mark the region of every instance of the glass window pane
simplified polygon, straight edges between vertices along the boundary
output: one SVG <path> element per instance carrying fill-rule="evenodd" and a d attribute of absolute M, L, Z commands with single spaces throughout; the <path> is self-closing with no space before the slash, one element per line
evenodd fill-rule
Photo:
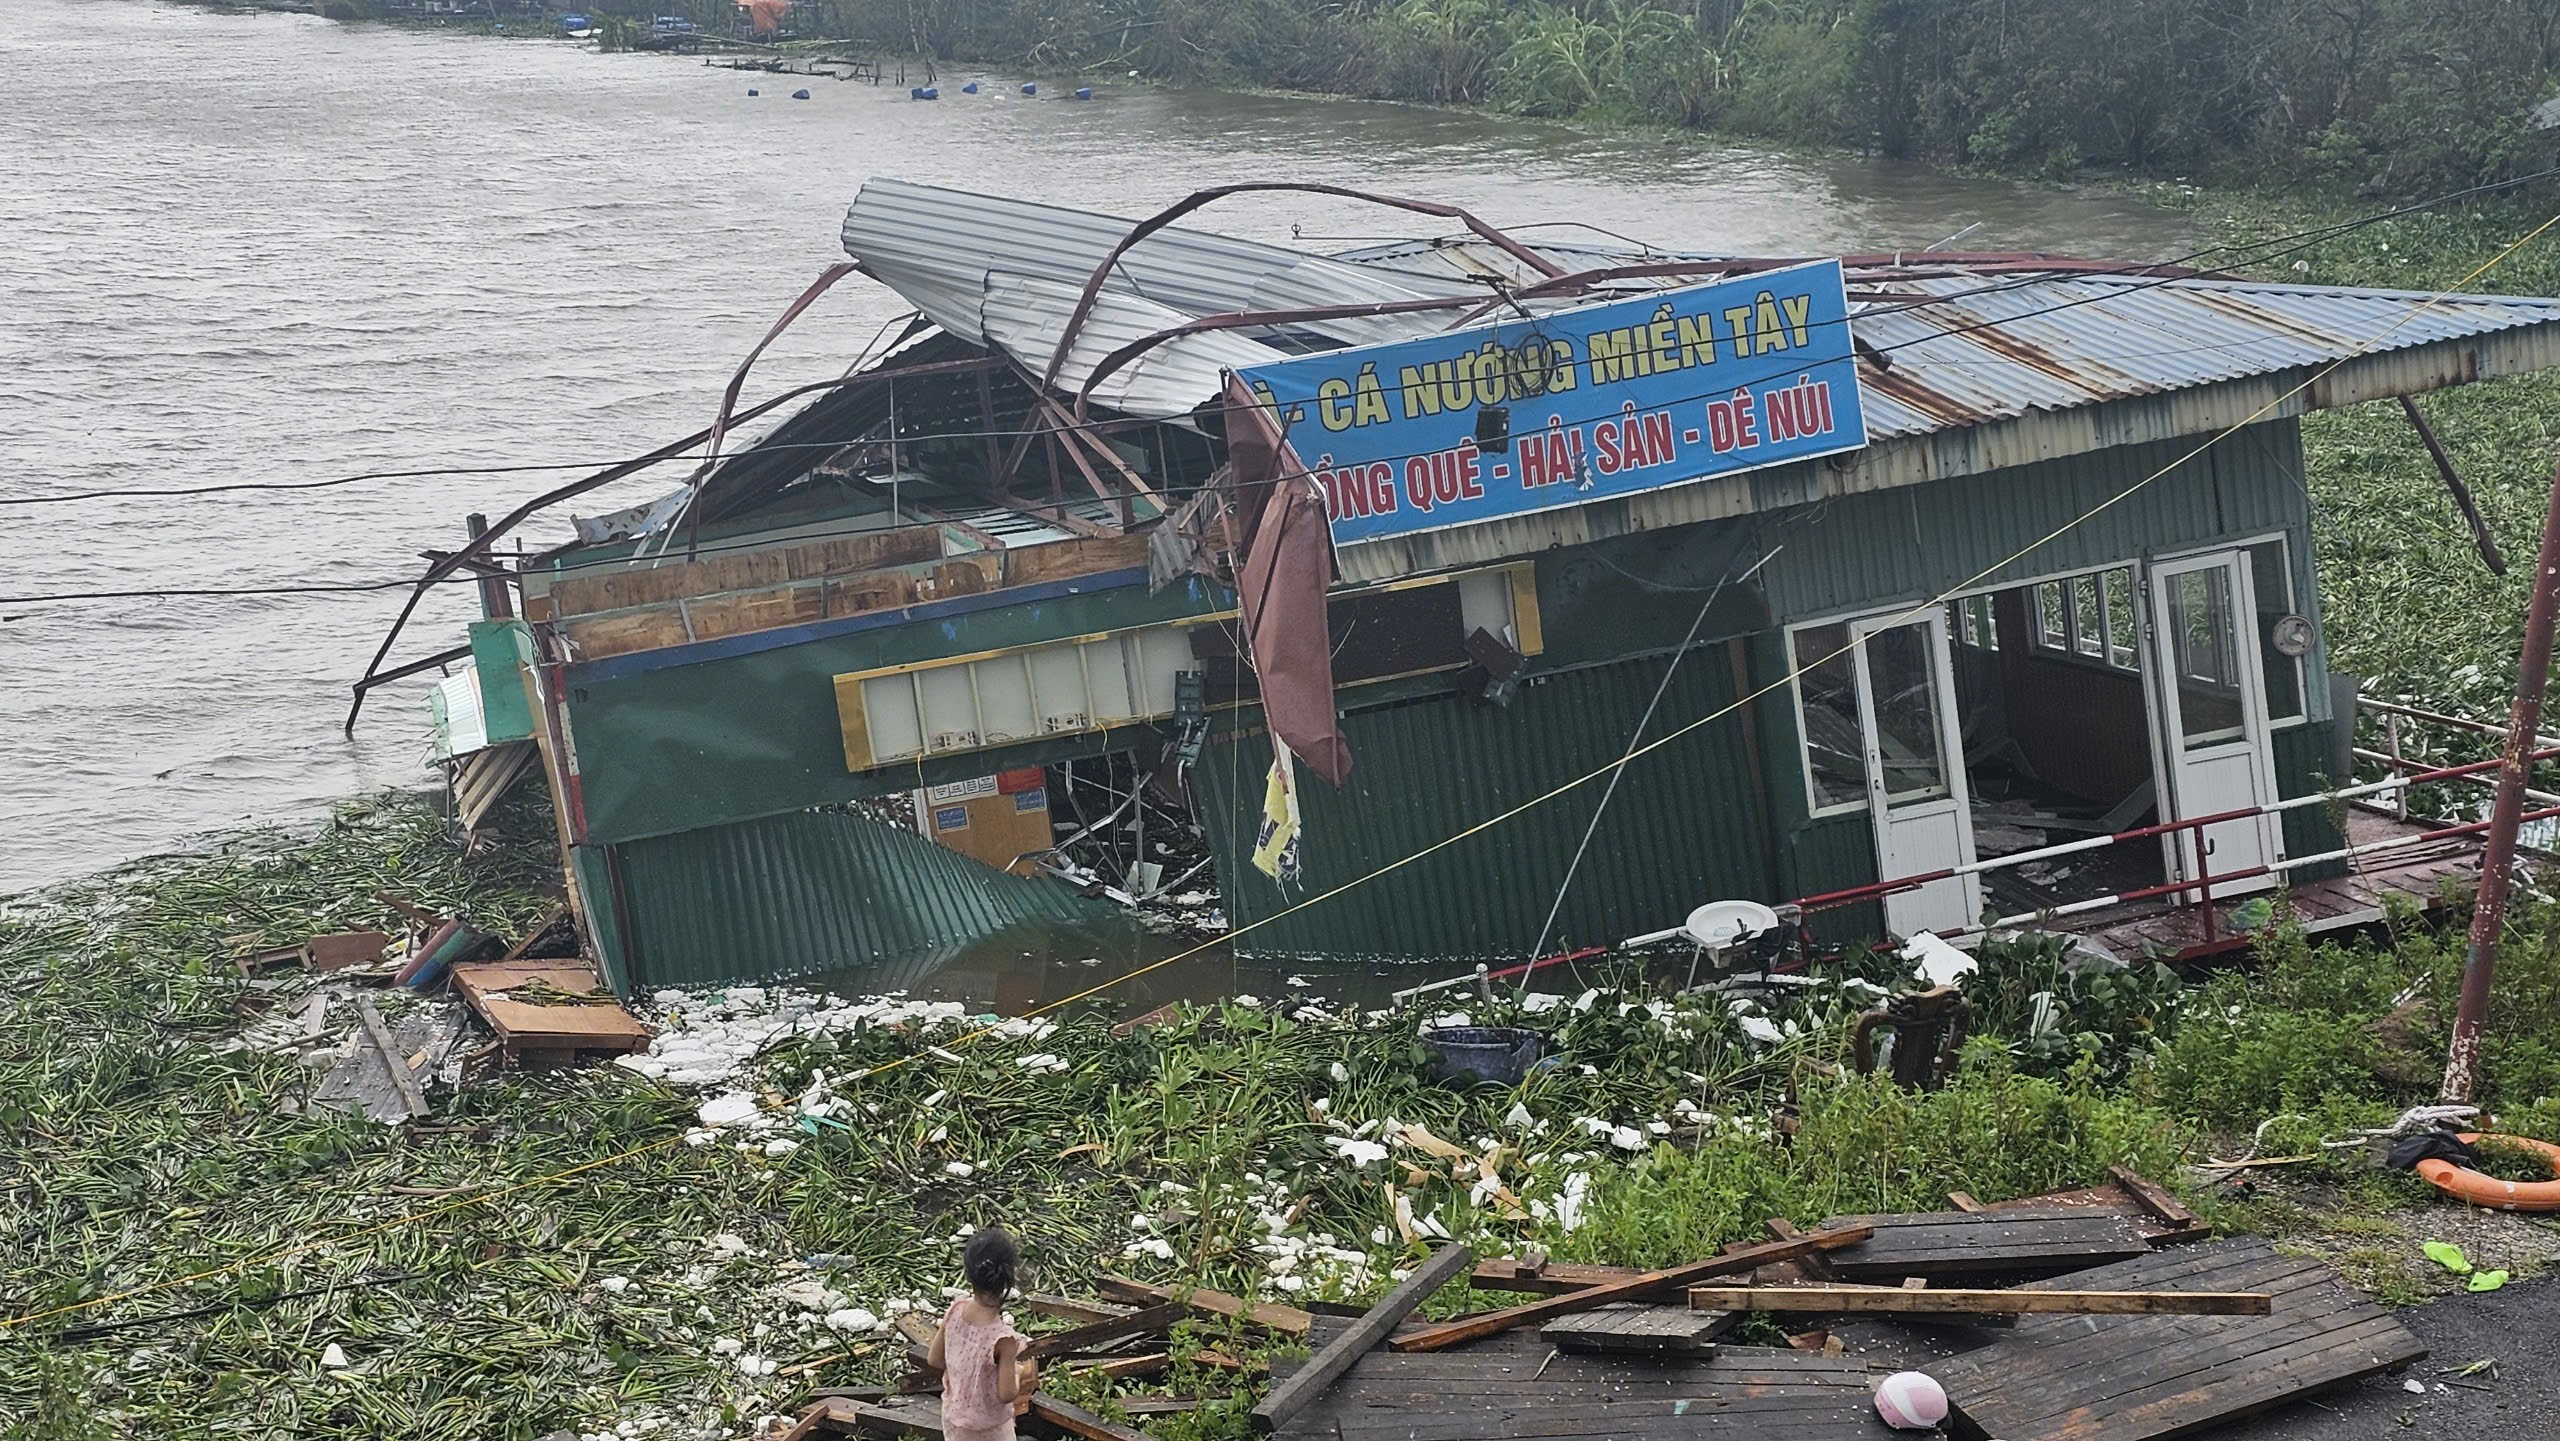
<path fill-rule="evenodd" d="M 1983 595 L 1973 598 L 1972 605 L 1976 607 L 1981 644 L 1988 649 L 1998 649 L 1999 643 L 1996 615 L 1996 596 Z"/>
<path fill-rule="evenodd" d="M 2274 646 L 2272 635 L 2277 621 L 2290 612 L 2290 575 L 2286 544 L 2278 539 L 2249 548 L 2256 603 L 2255 621 L 2264 671 L 2269 715 L 2272 720 L 2294 719 L 2305 715 L 2302 659 L 2283 655 Z"/>
<path fill-rule="evenodd" d="M 2098 581 L 2096 575 L 2083 575 L 2071 579 L 2073 609 L 2073 648 L 2077 653 L 2103 659 L 2104 632 Z"/>
<path fill-rule="evenodd" d="M 1867 796 L 1852 654 L 1846 650 L 1849 632 L 1845 622 L 1800 630 L 1793 635 L 1794 663 L 1799 672 L 1800 716 L 1811 786 L 1810 803 L 1817 810 L 1836 805 L 1865 803 Z"/>
<path fill-rule="evenodd" d="M 2068 649 L 2067 614 L 2063 584 L 2057 580 L 2040 583 L 2032 592 L 2039 643 L 2051 648 Z"/>
<path fill-rule="evenodd" d="M 1871 633 L 1865 645 L 1874 702 L 1886 797 L 1889 803 L 1927 798 L 1947 793 L 1941 760 L 1938 697 L 1928 626 L 1916 623 Z"/>
<path fill-rule="evenodd" d="M 2193 749 L 2245 735 L 2241 697 L 2230 657 L 2234 648 L 2232 602 L 2228 571 L 2219 567 L 2180 573 L 2167 578 L 2168 627 L 2171 637 L 2173 666 L 2178 680 L 2178 709 L 2184 749 Z"/>
<path fill-rule="evenodd" d="M 2107 625 L 2107 660 L 2117 667 L 2132 669 L 2136 667 L 2138 624 L 2131 567 L 2107 571 L 2102 577 Z"/>

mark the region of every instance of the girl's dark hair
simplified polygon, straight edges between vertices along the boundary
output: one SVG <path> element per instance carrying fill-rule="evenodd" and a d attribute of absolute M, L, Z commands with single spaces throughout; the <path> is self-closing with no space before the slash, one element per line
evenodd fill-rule
<path fill-rule="evenodd" d="M 987 1227 L 975 1233 L 965 1249 L 963 1259 L 964 1275 L 972 1290 L 982 1297 L 1001 1299 L 1014 1288 L 1019 1257 L 1018 1248 L 1010 1236 L 998 1227 Z"/>

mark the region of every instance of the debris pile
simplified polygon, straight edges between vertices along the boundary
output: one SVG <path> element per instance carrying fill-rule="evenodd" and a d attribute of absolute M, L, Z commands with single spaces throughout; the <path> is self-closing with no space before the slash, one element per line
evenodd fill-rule
<path fill-rule="evenodd" d="M 1464 1441 L 1484 1437 L 1865 1437 L 1900 1428 L 2026 1441 L 2090 1434 L 2138 1438 L 2182 1433 L 2421 1358 L 2426 1352 L 2395 1319 L 2345 1290 L 2329 1267 L 2244 1241 L 2177 1246 L 2202 1234 L 2193 1217 L 2148 1180 L 2125 1172 L 2104 1187 L 2037 1197 L 2006 1207 L 1838 1218 L 1806 1232 L 1772 1219 L 1767 1241 L 1652 1270 L 1553 1263 L 1541 1255 L 1480 1261 L 1461 1243 L 1430 1250 L 1371 1305 L 1316 1311 L 1104 1276 L 1099 1300 L 1023 1295 L 1034 1325 L 1024 1356 L 1041 1361 L 1041 1388 L 1018 1403 L 1025 1434 L 1144 1441 L 1147 1418 L 1250 1399 L 1255 1432 L 1314 1441 Z M 893 1385 L 816 1389 L 783 1435 L 940 1436 L 937 1376 L 923 1366 L 933 1327 L 913 1313 L 901 1320 L 911 1366 Z M 1181 1334 L 1195 1320 L 1312 1348 L 1305 1360 L 1242 1361 Z M 1461 1277 L 1476 1291 L 1517 1291 L 1537 1299 L 1425 1321 L 1416 1316 Z M 1854 1349 L 1830 1329 L 1737 1340 L 1753 1313 L 1867 1326 Z M 1152 1394 L 1147 1385 L 1180 1364 L 1192 1381 L 1185 1394 Z M 1202 1393 L 1202 1367 L 1229 1376 L 1228 1397 Z"/>

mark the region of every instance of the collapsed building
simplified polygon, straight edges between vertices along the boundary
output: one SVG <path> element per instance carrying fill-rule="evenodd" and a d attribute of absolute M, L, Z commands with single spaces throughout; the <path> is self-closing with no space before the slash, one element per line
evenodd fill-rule
<path fill-rule="evenodd" d="M 1824 940 L 1978 933 L 1988 915 L 2074 914 L 2099 945 L 2225 945 L 2214 906 L 2283 884 L 2344 925 L 2395 860 L 2411 893 L 2462 861 L 2415 821 L 2317 800 L 2353 774 L 2354 687 L 2324 661 L 2300 416 L 2545 367 L 2560 359 L 2560 301 L 2296 286 L 2032 254 L 1745 258 L 1517 238 L 1444 206 L 1381 200 L 1448 220 L 1450 236 L 1321 255 L 1182 224 L 1214 191 L 1147 222 L 874 179 L 845 219 L 846 273 L 892 288 L 915 312 L 889 346 L 842 381 L 739 410 L 659 459 L 782 415 L 656 503 L 579 521 L 574 543 L 502 561 L 492 543 L 531 513 L 640 470 L 639 461 L 538 498 L 429 570 L 482 576 L 484 615 L 465 646 L 403 667 L 377 663 L 357 689 L 444 662 L 435 713 L 466 824 L 537 763 L 547 775 L 575 913 L 617 989 L 794 976 L 875 961 L 911 969 L 1007 928 L 1075 920 L 1162 876 L 1076 872 L 1057 861 L 1050 803 L 1069 768 L 1109 761 L 1198 828 L 1241 951 L 1359 961 L 1510 960 L 1670 926 L 1706 900 L 1797 901 Z"/>

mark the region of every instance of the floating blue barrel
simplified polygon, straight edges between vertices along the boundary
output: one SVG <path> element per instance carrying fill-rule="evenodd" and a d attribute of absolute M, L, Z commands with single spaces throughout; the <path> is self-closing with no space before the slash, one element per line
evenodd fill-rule
<path fill-rule="evenodd" d="M 972 95 L 978 94 L 980 90 L 979 82 L 972 81 L 962 86 L 962 93 Z"/>
<path fill-rule="evenodd" d="M 1076 100 L 1090 100 L 1093 95 L 1092 87 L 1079 87 L 1073 93 Z"/>
<path fill-rule="evenodd" d="M 760 93 L 758 89 L 754 87 L 749 87 L 746 91 L 747 97 L 757 97 Z"/>
<path fill-rule="evenodd" d="M 1020 86 L 1020 93 L 1026 96 L 1035 96 L 1037 92 L 1037 83 L 1027 82 Z"/>
<path fill-rule="evenodd" d="M 792 92 L 791 98 L 797 100 L 807 100 L 811 98 L 811 92 L 807 89 L 803 88 Z"/>

